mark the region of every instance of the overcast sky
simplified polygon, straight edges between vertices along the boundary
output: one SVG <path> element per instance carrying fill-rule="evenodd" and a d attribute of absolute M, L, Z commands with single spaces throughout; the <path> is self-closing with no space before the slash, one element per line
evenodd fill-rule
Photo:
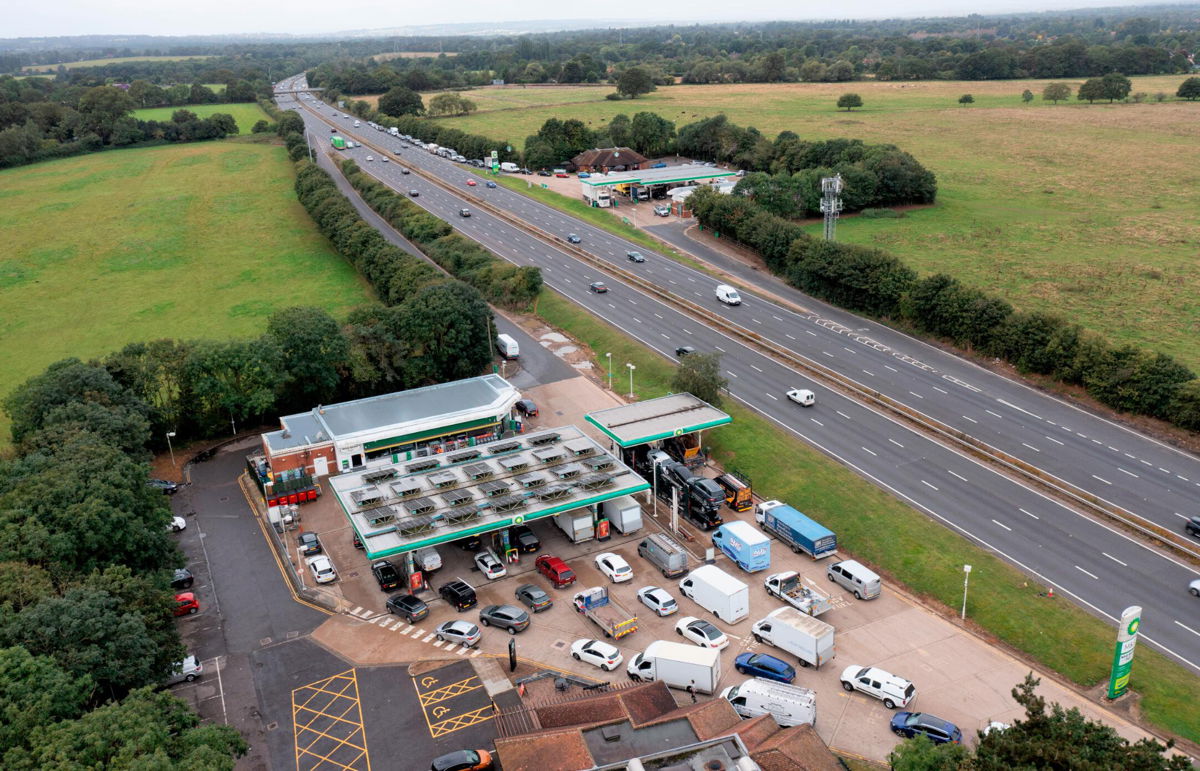
<path fill-rule="evenodd" d="M 877 0 L 844 0 L 822 3 L 775 0 L 690 0 L 686 3 L 670 2 L 648 3 L 643 0 L 610 0 L 594 4 L 556 0 L 520 0 L 511 3 L 477 0 L 456 0 L 442 3 L 366 0 L 210 0 L 199 2 L 171 3 L 160 0 L 45 0 L 10 6 L 0 30 L 0 37 L 32 37 L 90 34 L 148 34 L 159 35 L 256 33 L 314 34 L 346 30 L 391 28 L 409 25 L 581 18 L 585 19 L 674 20 L 683 24 L 710 21 L 847 18 L 882 18 L 900 16 L 960 16 L 972 13 L 1001 13 L 1138 4 L 1111 0 L 979 0 L 970 3 L 959 0 L 913 0 L 907 4 Z M 673 17 L 671 9 L 686 10 L 688 16 Z"/>

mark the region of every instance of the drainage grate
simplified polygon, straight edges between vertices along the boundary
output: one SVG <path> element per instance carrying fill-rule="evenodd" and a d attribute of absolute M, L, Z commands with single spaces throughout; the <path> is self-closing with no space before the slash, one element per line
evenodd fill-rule
<path fill-rule="evenodd" d="M 552 647 L 557 650 L 562 650 L 568 648 L 568 642 L 561 640 L 553 642 Z"/>

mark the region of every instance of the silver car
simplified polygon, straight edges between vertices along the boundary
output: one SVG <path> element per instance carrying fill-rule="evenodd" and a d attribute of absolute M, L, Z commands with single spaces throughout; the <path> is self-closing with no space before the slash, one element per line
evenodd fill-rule
<path fill-rule="evenodd" d="M 480 611 L 480 623 L 484 626 L 494 626 L 506 630 L 511 636 L 526 629 L 530 624 L 530 616 L 528 612 L 514 606 L 507 605 L 491 605 L 484 608 Z"/>
<path fill-rule="evenodd" d="M 192 682 L 201 676 L 203 670 L 202 665 L 195 655 L 189 655 L 181 662 L 176 663 L 175 667 L 169 679 L 166 681 L 166 685 L 173 685 L 184 682 Z"/>
<path fill-rule="evenodd" d="M 445 641 L 470 647 L 474 647 L 480 641 L 481 633 L 479 627 L 466 621 L 456 620 L 444 622 L 435 629 L 436 638 L 440 641 Z"/>

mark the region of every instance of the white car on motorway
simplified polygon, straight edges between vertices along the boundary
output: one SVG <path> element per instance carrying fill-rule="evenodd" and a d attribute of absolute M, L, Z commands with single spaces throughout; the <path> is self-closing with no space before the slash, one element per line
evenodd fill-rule
<path fill-rule="evenodd" d="M 307 558 L 306 562 L 314 576 L 315 581 L 319 584 L 328 583 L 337 579 L 337 575 L 332 562 L 327 555 L 322 554 Z"/>
<path fill-rule="evenodd" d="M 474 556 L 474 561 L 479 570 L 490 580 L 495 580 L 503 577 L 507 575 L 506 569 L 493 552 L 489 549 L 478 553 Z"/>
<path fill-rule="evenodd" d="M 614 553 L 602 553 L 595 558 L 596 567 L 615 583 L 633 580 L 633 571 L 629 564 L 621 557 Z"/>
<path fill-rule="evenodd" d="M 1191 581 L 1189 585 L 1189 591 L 1193 596 L 1200 597 L 1200 579 L 1196 579 Z"/>
<path fill-rule="evenodd" d="M 655 612 L 658 616 L 663 617 L 671 615 L 678 611 L 678 604 L 672 596 L 662 588 L 655 586 L 648 586 L 638 590 L 637 597 L 642 603 Z"/>
<path fill-rule="evenodd" d="M 793 388 L 786 392 L 787 397 L 792 401 L 805 407 L 811 407 L 815 402 L 815 394 L 811 390 L 805 389 L 799 389 Z"/>
<path fill-rule="evenodd" d="M 729 645 L 729 639 L 724 633 L 709 621 L 689 616 L 680 619 L 676 626 L 676 633 L 699 646 L 713 649 L 722 650 Z"/>
<path fill-rule="evenodd" d="M 595 639 L 578 639 L 571 645 L 571 654 L 572 658 L 598 667 L 605 671 L 612 671 L 621 664 L 623 657 L 619 650 L 611 644 Z"/>

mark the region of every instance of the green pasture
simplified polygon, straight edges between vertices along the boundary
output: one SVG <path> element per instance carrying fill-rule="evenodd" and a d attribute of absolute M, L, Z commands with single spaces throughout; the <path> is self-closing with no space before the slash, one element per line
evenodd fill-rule
<path fill-rule="evenodd" d="M 65 68 L 70 69 L 101 66 L 134 62 L 153 61 L 181 61 L 212 58 L 213 55 L 190 55 L 188 56 L 143 56 L 108 58 L 96 59 L 61 63 Z M 42 64 L 40 65 L 31 65 L 23 68 L 23 72 L 54 72 L 61 65 L 57 64 Z"/>
<path fill-rule="evenodd" d="M 722 466 L 735 466 L 749 475 L 756 490 L 769 497 L 785 500 L 837 532 L 840 547 L 874 567 L 889 581 L 899 581 L 915 594 L 954 612 L 962 598 L 962 564 L 973 565 L 967 617 L 991 636 L 1087 689 L 1107 679 L 1116 630 L 1067 600 L 1042 597 L 1045 589 L 1011 566 L 840 465 L 753 411 L 727 400 L 723 407 L 733 418 L 733 422 L 704 436 Z M 640 401 L 667 394 L 674 365 L 559 295 L 545 290 L 537 301 L 537 314 L 552 326 L 564 330 L 596 351 L 612 352 L 613 365 L 636 364 L 634 389 Z M 1200 679 L 1144 644 L 1138 648 L 1131 687 L 1140 695 L 1139 707 L 1147 722 L 1194 741 L 1200 741 L 1200 701 L 1194 697 Z"/>
<path fill-rule="evenodd" d="M 1040 96 L 1048 81 L 1020 81 L 670 86 L 635 100 L 605 101 L 606 88 L 584 87 L 545 89 L 482 88 L 463 94 L 481 105 L 479 114 L 438 120 L 446 125 L 516 143 L 533 134 L 548 117 L 577 118 L 597 129 L 619 112 L 653 111 L 681 125 L 722 112 L 739 125 L 754 126 L 770 137 L 785 129 L 814 140 L 849 136 L 873 143 L 892 143 L 908 151 L 938 176 L 938 204 L 897 219 L 842 218 L 837 229 L 840 240 L 886 248 L 924 274 L 945 272 L 1000 295 L 1022 309 L 1058 312 L 1114 339 L 1169 353 L 1200 372 L 1200 350 L 1192 343 L 1200 329 L 1200 209 L 1195 192 L 1200 188 L 1200 103 L 1152 100 L 1158 91 L 1172 96 L 1185 76 L 1133 77 L 1133 90 L 1151 95 L 1143 104 L 1047 103 Z M 838 95 L 850 91 L 861 94 L 865 107 L 848 112 L 834 107 Z M 976 103 L 962 108 L 956 101 L 962 93 L 972 93 Z M 1019 96 L 1027 88 L 1037 97 L 1026 106 Z M 1083 81 L 1066 79 L 1075 89 Z"/>
<path fill-rule="evenodd" d="M 135 110 L 133 115 L 140 120 L 170 121 L 174 112 L 181 109 L 187 110 L 194 113 L 201 118 L 206 118 L 215 113 L 224 113 L 232 115 L 237 123 L 240 134 L 249 134 L 253 125 L 260 120 L 270 121 L 270 118 L 257 103 L 248 103 L 187 105 L 171 107 L 150 108 Z"/>
<path fill-rule="evenodd" d="M 129 342 L 162 338 L 222 338 L 255 336 L 263 330 L 267 316 L 279 307 L 316 304 L 339 316 L 368 299 L 369 289 L 322 236 L 293 195 L 294 171 L 281 146 L 238 142 L 206 142 L 182 145 L 111 151 L 0 171 L 0 229 L 6 238 L 0 254 L 0 386 L 0 398 L 53 361 L 72 356 L 85 359 L 119 349 Z M 0 414 L 0 445 L 8 440 L 8 419 Z"/>

